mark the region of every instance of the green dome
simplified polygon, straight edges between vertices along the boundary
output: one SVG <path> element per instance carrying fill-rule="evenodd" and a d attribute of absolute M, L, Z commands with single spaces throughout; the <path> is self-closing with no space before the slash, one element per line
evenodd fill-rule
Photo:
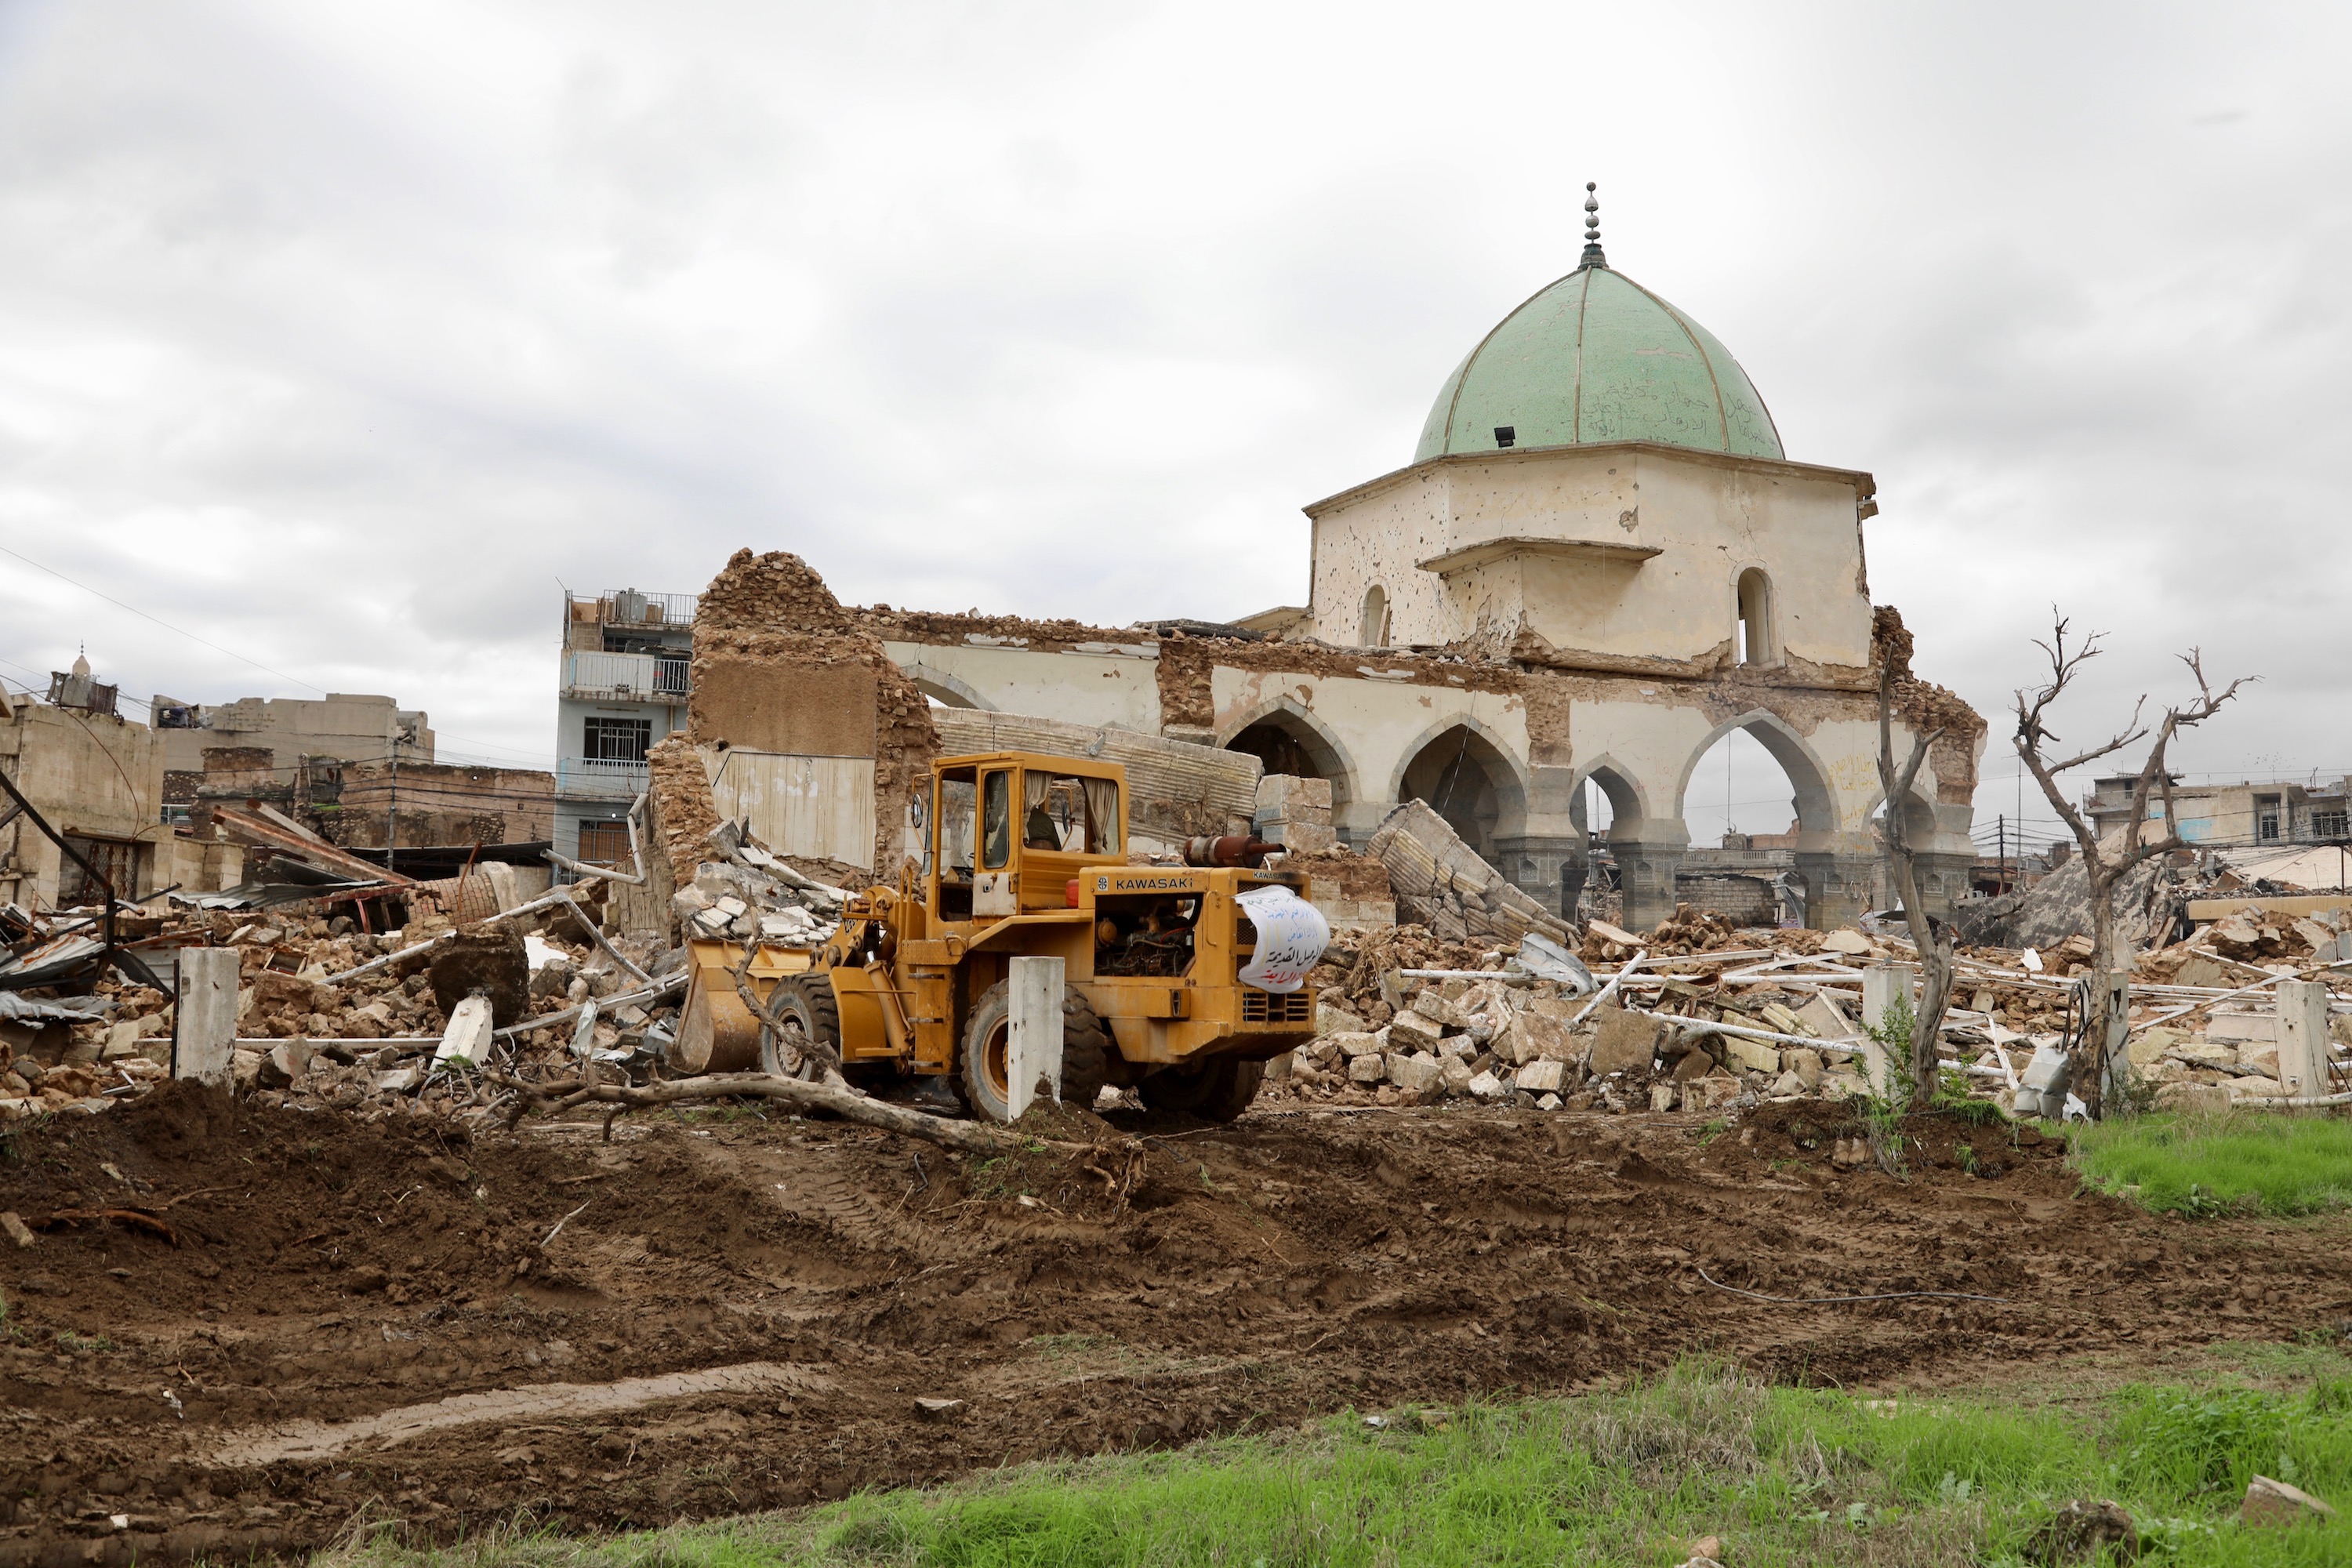
<path fill-rule="evenodd" d="M 1498 449 L 1496 427 L 1510 426 L 1518 448 L 1639 440 L 1775 459 L 1785 457 L 1776 428 L 1763 401 L 1735 359 L 1711 333 L 1667 302 L 1599 261 L 1595 246 L 1583 267 L 1537 293 L 1492 330 L 1446 381 L 1431 410 L 1413 459 Z"/>

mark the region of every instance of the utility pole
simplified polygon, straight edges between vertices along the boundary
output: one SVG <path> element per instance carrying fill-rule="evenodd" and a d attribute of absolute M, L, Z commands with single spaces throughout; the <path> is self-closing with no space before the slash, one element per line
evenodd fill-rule
<path fill-rule="evenodd" d="M 399 752 L 399 741 L 395 731 L 393 745 L 390 771 L 390 795 L 387 824 L 386 868 L 388 874 L 396 871 L 397 824 L 397 773 Z"/>

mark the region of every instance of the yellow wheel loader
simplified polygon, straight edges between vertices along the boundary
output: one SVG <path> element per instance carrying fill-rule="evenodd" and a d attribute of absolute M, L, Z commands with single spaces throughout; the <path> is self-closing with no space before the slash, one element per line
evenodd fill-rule
<path fill-rule="evenodd" d="M 1265 1061 L 1312 1037 L 1317 994 L 1304 981 L 1329 932 L 1304 900 L 1304 875 L 1262 868 L 1272 846 L 1240 837 L 1191 839 L 1181 868 L 1128 865 L 1125 770 L 1112 763 L 1009 752 L 939 760 L 919 822 L 922 856 L 895 887 L 875 887 L 851 900 L 835 933 L 819 949 L 764 945 L 752 953 L 749 979 L 769 1011 L 822 1058 L 836 1054 L 850 1078 L 912 1075 L 921 1101 L 944 1108 L 952 1100 L 999 1121 L 1008 1117 L 1009 960 L 1025 955 L 1065 960 L 1063 1100 L 1089 1107 L 1104 1085 L 1133 1085 L 1147 1106 L 1229 1121 L 1255 1098 Z M 744 958 L 739 944 L 698 942 L 680 1037 L 704 1068 L 749 1068 L 761 1054 L 761 1022 L 741 1002 L 730 973 Z M 772 1044 L 767 1070 L 788 1065 Z"/>

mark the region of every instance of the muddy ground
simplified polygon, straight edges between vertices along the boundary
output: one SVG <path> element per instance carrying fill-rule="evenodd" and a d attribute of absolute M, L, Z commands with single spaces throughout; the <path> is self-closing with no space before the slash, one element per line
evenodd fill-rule
<path fill-rule="evenodd" d="M 1784 1379 L 1857 1384 L 1953 1383 L 2022 1359 L 2105 1351 L 2147 1357 L 2219 1338 L 2287 1338 L 2352 1313 L 2347 1226 L 2168 1221 L 2075 1191 L 2057 1142 L 1923 1118 L 1909 1182 L 1832 1163 L 1853 1127 L 1820 1104 L 1769 1105 L 1745 1122 L 1479 1110 L 1255 1111 L 1233 1127 L 1117 1114 L 1099 1135 L 1141 1137 L 1143 1150 L 1084 1171 L 1044 1154 L 992 1164 L 863 1129 L 734 1112 L 566 1124 L 464 1139 L 437 1119 L 360 1122 L 332 1111 L 266 1110 L 184 1084 L 115 1113 L 19 1125 L 0 1141 L 0 1202 L 39 1230 L 32 1249 L 0 1244 L 0 1566 L 289 1551 L 331 1542 L 360 1518 L 395 1517 L 437 1539 L 528 1513 L 560 1529 L 614 1528 L 788 1505 L 1045 1455 L 1162 1445 L 1356 1406 L 1585 1387 L 1710 1350 Z M 1791 1298 L 1930 1290 L 2007 1298 L 1769 1305 L 1717 1286 Z"/>

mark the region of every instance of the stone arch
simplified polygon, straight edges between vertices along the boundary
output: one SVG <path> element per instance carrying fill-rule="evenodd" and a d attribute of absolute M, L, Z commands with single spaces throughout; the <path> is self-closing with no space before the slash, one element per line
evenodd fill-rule
<path fill-rule="evenodd" d="M 903 672 L 923 694 L 948 707 L 995 711 L 995 705 L 981 695 L 976 689 L 954 675 L 918 662 L 902 667 Z"/>
<path fill-rule="evenodd" d="M 1384 648 L 1389 643 L 1391 613 L 1391 606 L 1384 586 L 1376 583 L 1366 591 L 1360 614 L 1358 646 Z"/>
<path fill-rule="evenodd" d="M 1505 740 L 1472 714 L 1463 713 L 1436 721 L 1404 748 L 1388 787 L 1388 799 L 1423 799 L 1451 824 L 1466 843 L 1492 863 L 1497 860 L 1497 840 L 1523 832 L 1530 784 L 1528 773 Z"/>
<path fill-rule="evenodd" d="M 1743 731 L 1758 741 L 1780 765 L 1791 784 L 1801 833 L 1827 835 L 1840 827 L 1835 795 L 1828 782 L 1829 773 L 1809 743 L 1786 720 L 1766 709 L 1754 709 L 1715 726 L 1688 753 L 1675 786 L 1674 816 L 1683 817 L 1691 780 L 1700 760 L 1732 731 Z"/>
<path fill-rule="evenodd" d="M 1919 789 L 1919 781 L 1915 779 L 1913 788 L 1906 797 L 1905 808 L 1905 827 L 1915 849 L 1926 849 L 1937 831 L 1935 803 Z M 1864 821 L 1871 825 L 1867 830 L 1875 837 L 1879 831 L 1876 824 L 1886 803 L 1883 789 L 1874 788 L 1863 810 Z M 1928 769 L 1923 764 L 1921 777 L 1927 776 Z"/>
<path fill-rule="evenodd" d="M 1358 798 L 1357 767 L 1343 741 L 1318 715 L 1294 699 L 1280 696 L 1257 706 L 1229 725 L 1217 742 L 1220 747 L 1258 756 L 1270 773 L 1302 773 L 1302 776 L 1327 779 L 1332 784 L 1334 816 L 1348 803 Z"/>
<path fill-rule="evenodd" d="M 1582 810 L 1583 788 L 1588 781 L 1596 784 L 1610 802 L 1612 816 L 1612 835 L 1635 836 L 1650 816 L 1645 792 L 1642 789 L 1637 773 L 1606 753 L 1580 767 L 1575 775 L 1572 789 L 1573 810 L 1581 826 Z"/>

